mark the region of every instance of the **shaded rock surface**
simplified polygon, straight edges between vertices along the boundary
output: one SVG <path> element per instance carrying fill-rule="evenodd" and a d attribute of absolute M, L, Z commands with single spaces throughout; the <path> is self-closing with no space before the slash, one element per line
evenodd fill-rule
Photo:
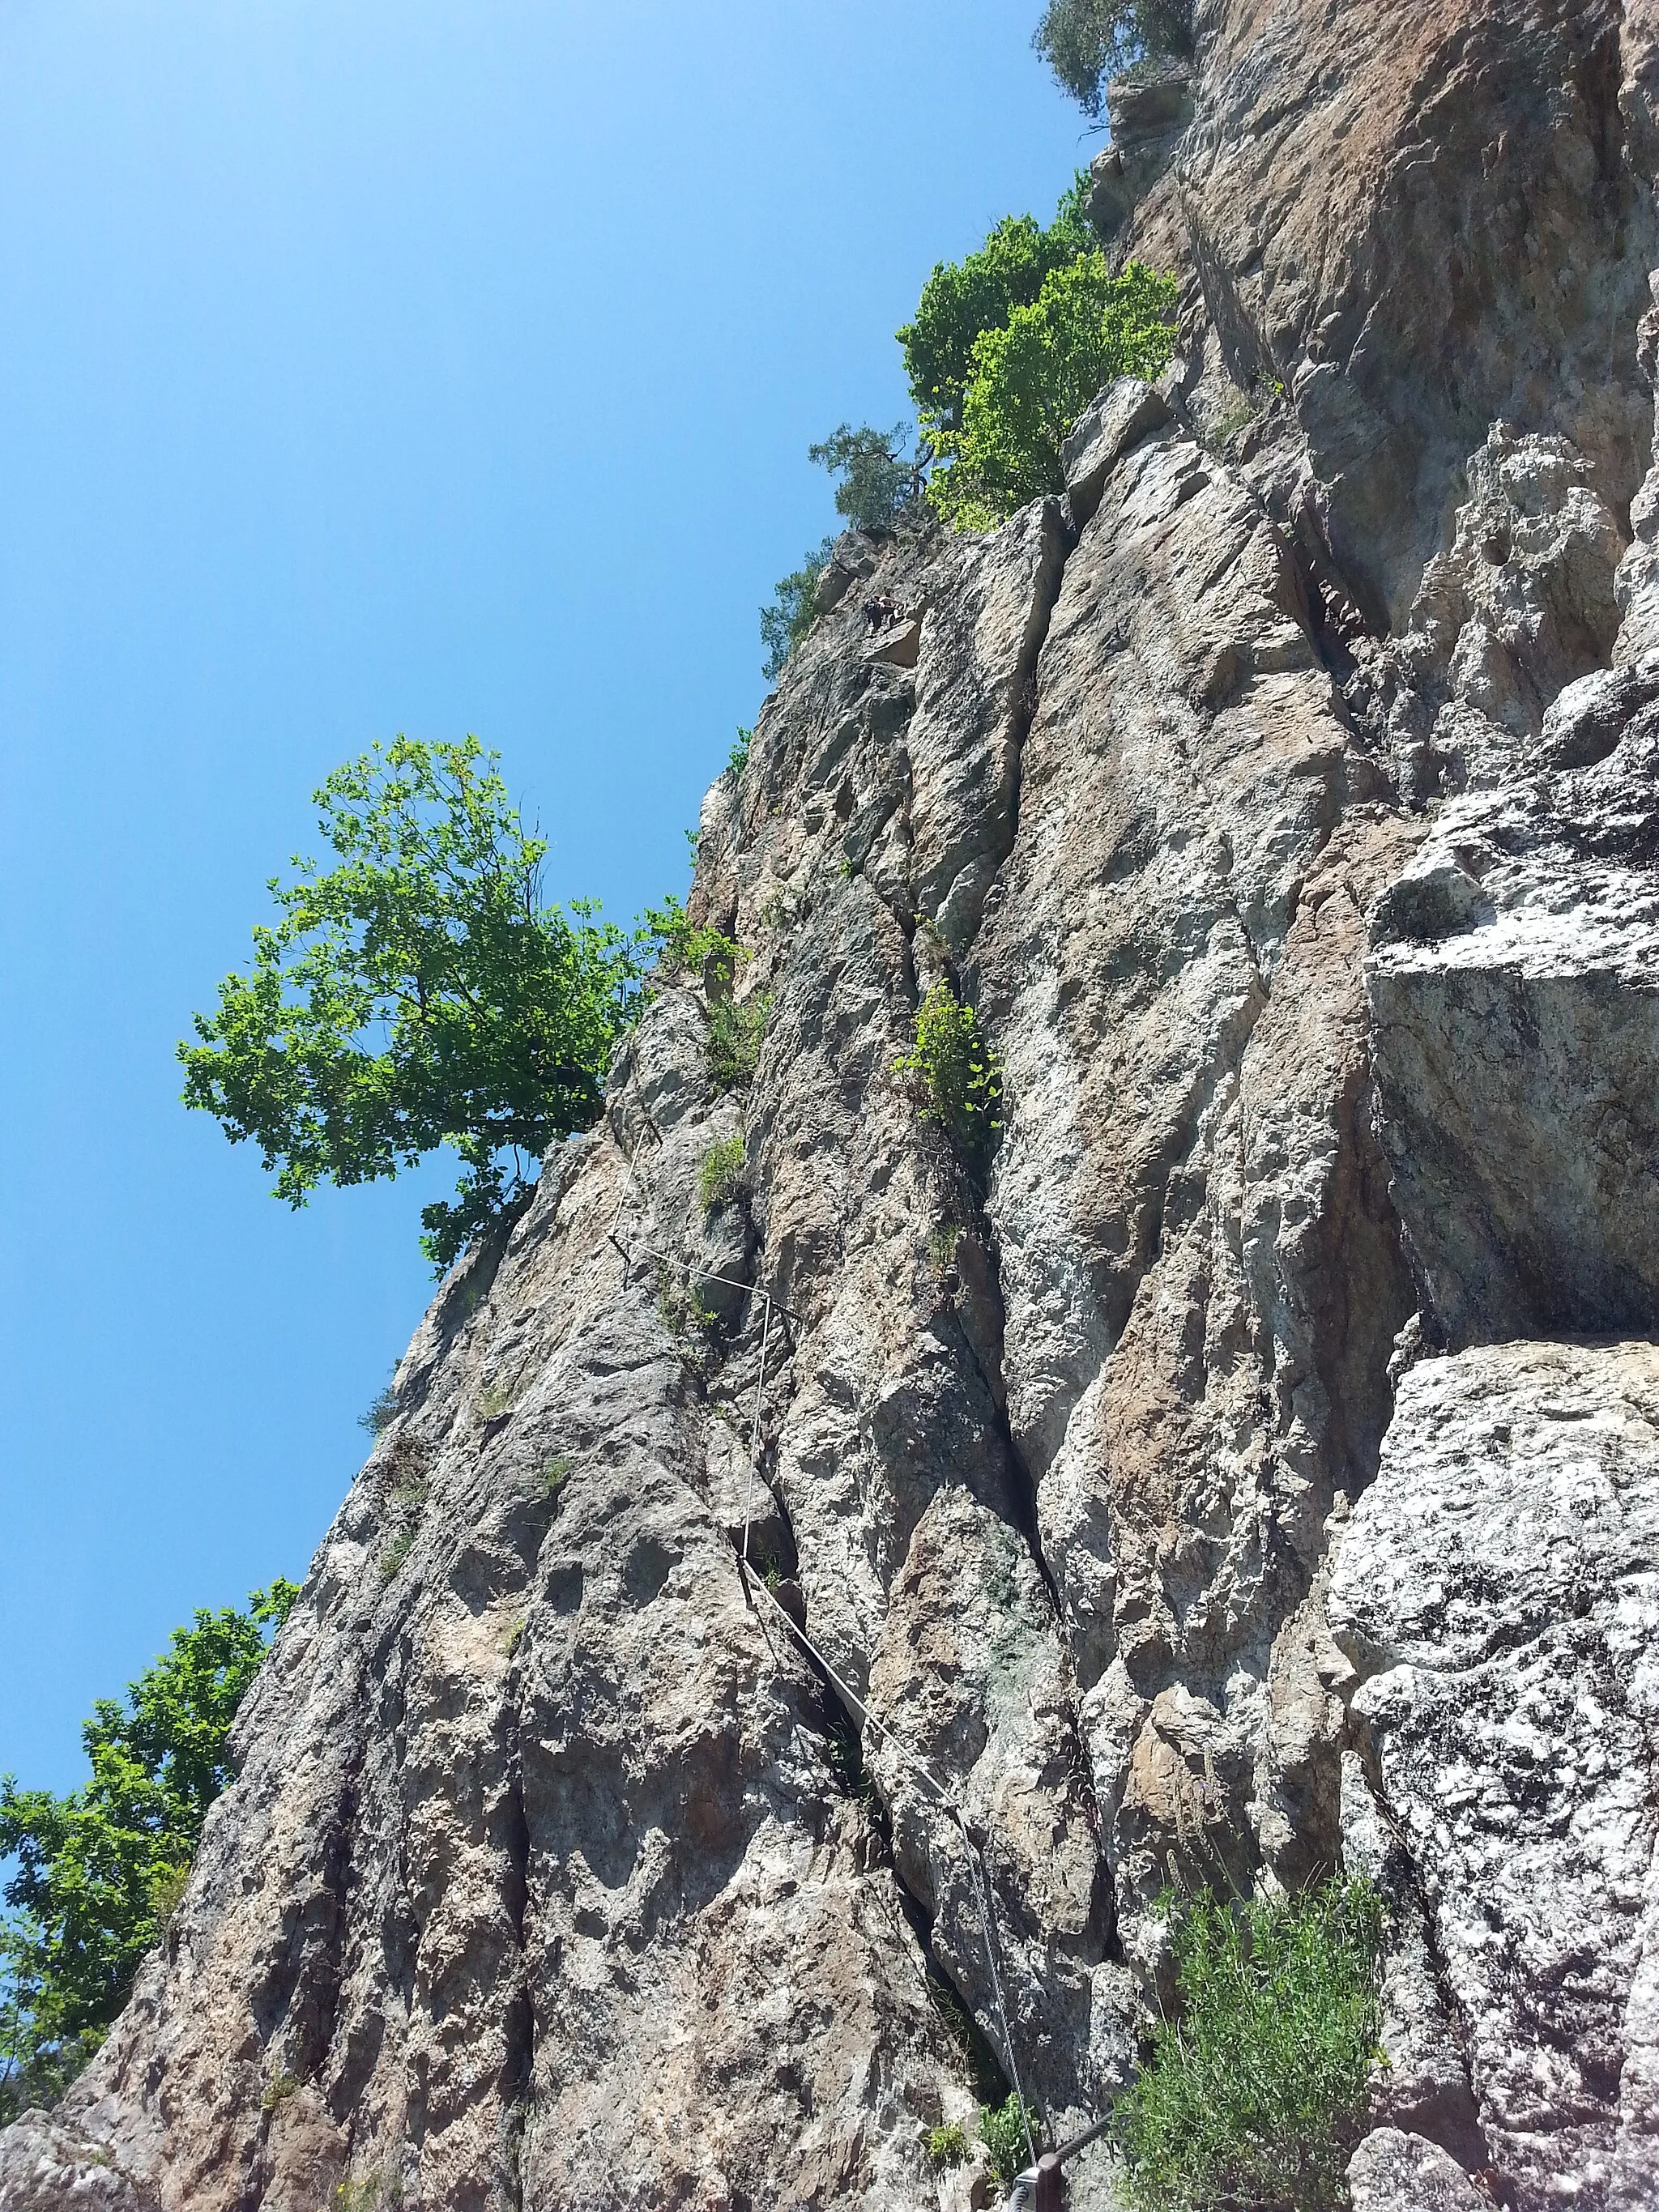
<path fill-rule="evenodd" d="M 753 1079 L 716 1093 L 704 977 L 671 974 L 616 1062 L 599 1126 L 550 1154 L 533 1199 L 455 1269 L 398 1370 L 397 1404 L 237 1724 L 238 1780 L 210 1814 L 188 1893 L 118 2027 L 58 2115 L 0 2138 L 0 2208 L 79 2202 L 77 2176 L 173 2212 L 318 2212 L 343 2181 L 419 2208 L 931 2206 L 975 2191 L 931 2172 L 926 2132 L 1021 2084 L 1060 2135 L 1095 2119 L 1129 2076 L 1166 1960 L 1158 1892 L 1208 1870 L 1292 1886 L 1339 1863 L 1374 1878 L 1390 1906 L 1375 2126 L 1353 2162 L 1356 2203 L 1539 2206 L 1654 2202 L 1656 1820 L 1653 1792 L 1656 987 L 1653 321 L 1656 25 L 1605 0 L 1431 0 L 1406 11 L 1315 0 L 1202 0 L 1194 63 L 1118 100 L 1111 245 L 1182 274 L 1181 356 L 1165 380 L 1103 392 L 1066 447 L 1066 486 L 983 537 L 847 534 L 747 757 L 704 802 L 693 912 L 742 943 L 735 993 L 769 1009 Z M 894 1067 L 937 981 L 975 1003 L 1006 1082 L 994 1158 L 958 1158 Z M 706 1213 L 696 1186 L 710 1145 L 743 1139 L 741 1186 Z M 1112 2202 L 1105 2154 L 1079 2169 L 1075 2205 Z"/>

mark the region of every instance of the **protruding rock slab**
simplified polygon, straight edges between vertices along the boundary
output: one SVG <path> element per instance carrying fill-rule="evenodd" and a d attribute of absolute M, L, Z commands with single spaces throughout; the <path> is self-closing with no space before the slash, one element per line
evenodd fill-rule
<path fill-rule="evenodd" d="M 27 2112 L 14 2126 L 0 2133 L 0 2206 L 3 2212 L 157 2212 L 159 2201 L 152 2191 L 139 2184 L 100 2146 L 55 2123 L 45 2112 Z"/>
<path fill-rule="evenodd" d="M 1571 708 L 1546 719 L 1539 760 L 1586 761 L 1583 767 L 1545 765 L 1505 790 L 1463 796 L 1443 809 L 1432 836 L 1373 912 L 1368 979 L 1382 1136 L 1433 1326 L 1450 1346 L 1518 1335 L 1647 1331 L 1659 1325 L 1659 1213 L 1649 1201 L 1659 1140 L 1659 712 L 1632 678 L 1612 698 L 1574 684 Z M 1620 704 L 1638 709 L 1620 730 Z"/>
<path fill-rule="evenodd" d="M 1392 2129 L 1378 2129 L 1364 2139 L 1349 2164 L 1348 2180 L 1353 2212 L 1488 2212 L 1487 2202 L 1449 2154 L 1425 2138 Z"/>
<path fill-rule="evenodd" d="M 1506 2200 L 1522 2209 L 1571 2203 L 1584 2210 L 1659 2203 L 1659 1345 L 1632 1341 L 1601 1346 L 1519 1342 L 1423 1362 L 1403 1377 L 1377 1480 L 1358 1505 L 1337 1558 L 1328 1601 L 1334 1630 L 1364 1678 L 1352 1699 L 1389 1812 L 1420 1875 L 1434 1945 L 1462 2033 L 1480 2118 Z"/>

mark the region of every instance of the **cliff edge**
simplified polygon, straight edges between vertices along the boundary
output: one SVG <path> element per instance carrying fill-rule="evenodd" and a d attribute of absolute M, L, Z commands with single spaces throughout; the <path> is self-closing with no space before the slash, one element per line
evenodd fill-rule
<path fill-rule="evenodd" d="M 1112 245 L 1182 275 L 1182 356 L 1162 384 L 1106 392 L 1067 446 L 1069 488 L 983 537 L 847 538 L 740 772 L 705 801 L 693 909 L 748 949 L 735 990 L 771 1002 L 753 1082 L 717 1096 L 707 1074 L 708 994 L 693 978 L 661 991 L 617 1062 L 601 1125 L 550 1154 L 532 1203 L 447 1279 L 397 1374 L 397 1416 L 380 1437 L 237 1723 L 240 1778 L 211 1812 L 188 1893 L 106 2045 L 59 2110 L 0 2136 L 0 2207 L 313 2212 L 334 2201 L 468 2208 L 967 2204 L 972 2175 L 935 2179 L 922 2140 L 1000 2075 L 1066 2131 L 1098 2118 L 1128 2078 L 1166 1960 L 1155 1900 L 1173 1871 L 1297 1883 L 1337 1865 L 1374 1876 L 1392 1912 L 1375 2122 L 1351 2176 L 1359 2212 L 1489 2203 L 1631 2209 L 1659 2202 L 1659 475 L 1650 476 L 1658 285 L 1659 10 L 1638 0 L 1203 0 L 1193 68 L 1118 91 L 1093 211 Z M 894 1066 L 936 981 L 974 1003 L 1006 1070 L 1004 1127 L 982 1183 L 919 1118 Z M 700 1164 L 738 1136 L 741 1185 L 706 1208 Z M 1073 2168 L 1074 2204 L 1113 2201 L 1101 2149 Z M 861 609 L 881 593 L 906 619 L 873 634 Z"/>

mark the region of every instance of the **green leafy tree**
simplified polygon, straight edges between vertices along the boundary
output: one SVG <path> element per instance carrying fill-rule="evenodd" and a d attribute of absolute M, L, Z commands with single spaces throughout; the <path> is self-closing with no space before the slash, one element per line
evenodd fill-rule
<path fill-rule="evenodd" d="M 916 1011 L 913 1048 L 893 1062 L 893 1071 L 911 1086 L 921 1118 L 945 1131 L 966 1164 L 981 1170 L 1000 1132 L 1002 1080 L 1000 1061 L 981 1033 L 975 1008 L 959 1002 L 949 983 L 942 980 L 931 987 Z"/>
<path fill-rule="evenodd" d="M 143 1955 L 158 1941 L 184 1884 L 208 1807 L 233 1777 L 227 1748 L 231 1723 L 274 1635 L 298 1596 L 297 1586 L 281 1578 L 251 1596 L 247 1610 L 197 1611 L 192 1626 L 174 1631 L 168 1650 L 130 1686 L 125 1701 L 99 1699 L 82 1733 L 92 1773 L 83 1787 L 63 1797 L 0 1779 L 0 1858 L 15 1856 L 17 1868 L 3 1890 L 9 1913 L 0 1923 L 0 2124 L 34 2102 L 52 2103 L 85 2063 L 125 2002 Z"/>
<path fill-rule="evenodd" d="M 1002 328 L 1016 308 L 1036 302 L 1048 276 L 1086 252 L 1096 241 L 1086 219 L 1087 178 L 1081 173 L 1060 204 L 1054 222 L 1045 229 L 1030 215 L 1005 216 L 977 250 L 957 263 L 937 264 L 924 288 L 914 319 L 898 331 L 913 398 L 921 413 L 926 434 L 958 432 L 968 391 L 974 372 L 974 347 L 982 331 Z"/>
<path fill-rule="evenodd" d="M 1015 308 L 1002 329 L 984 331 L 977 337 L 960 432 L 937 441 L 949 464 L 929 483 L 929 498 L 958 527 L 986 527 L 1033 497 L 1064 489 L 1061 443 L 1103 386 L 1125 374 L 1152 379 L 1162 374 L 1174 350 L 1177 283 L 1133 260 L 1115 276 L 1097 248 L 1049 273 L 1032 304 Z"/>
<path fill-rule="evenodd" d="M 1342 2203 L 1346 2163 L 1365 2123 L 1369 2077 L 1380 2031 L 1379 1986 L 1382 1923 L 1379 1897 L 1367 1882 L 1333 1881 L 1295 1897 L 1239 1902 L 1203 1896 L 1170 1905 L 1179 2001 L 1175 2016 L 1158 2026 L 1150 2058 L 1114 2113 L 1114 2133 L 1126 2157 L 1130 2198 L 1144 2212 L 1226 2212 L 1241 2204 L 1265 2212 L 1322 2212 Z"/>
<path fill-rule="evenodd" d="M 866 424 L 856 428 L 844 422 L 824 441 L 808 447 L 809 460 L 825 468 L 837 482 L 835 498 L 836 510 L 857 528 L 873 531 L 890 529 L 910 497 L 915 471 L 902 453 L 909 427 L 902 422 L 884 434 Z"/>
<path fill-rule="evenodd" d="M 579 901 L 566 912 L 541 896 L 544 840 L 525 831 L 496 769 L 476 740 L 428 744 L 400 738 L 339 768 L 314 794 L 321 830 L 338 863 L 326 871 L 296 857 L 294 883 L 270 882 L 278 919 L 255 930 L 252 972 L 224 979 L 215 1013 L 194 1018 L 198 1042 L 180 1044 L 186 1104 L 215 1114 L 234 1141 L 256 1141 L 279 1194 L 298 1207 L 323 1180 L 343 1186 L 394 1176 L 441 1145 L 452 1146 L 465 1164 L 456 1201 L 425 1207 L 423 1247 L 439 1271 L 526 1185 L 526 1168 L 553 1141 L 596 1119 L 611 1050 L 638 998 L 635 940 Z"/>
<path fill-rule="evenodd" d="M 1050 0 L 1032 38 L 1035 48 L 1048 64 L 1057 82 L 1091 118 L 1098 118 L 1103 107 L 1105 88 L 1111 79 L 1151 57 L 1189 55 L 1194 43 L 1192 0 Z"/>
<path fill-rule="evenodd" d="M 774 683 L 811 627 L 816 613 L 815 599 L 820 578 L 830 560 L 835 541 L 834 534 L 826 537 L 816 552 L 808 554 L 800 568 L 780 580 L 771 603 L 760 611 L 762 641 L 767 651 L 763 672 L 765 682 Z"/>

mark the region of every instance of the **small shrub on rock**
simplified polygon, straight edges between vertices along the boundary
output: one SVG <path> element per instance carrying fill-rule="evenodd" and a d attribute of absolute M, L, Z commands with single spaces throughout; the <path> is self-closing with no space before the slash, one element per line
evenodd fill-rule
<path fill-rule="evenodd" d="M 965 2130 L 959 2122 L 950 2122 L 930 2128 L 927 2139 L 927 2150 L 929 2161 L 935 2168 L 942 2171 L 965 2162 L 969 2154 L 969 2144 Z"/>
<path fill-rule="evenodd" d="M 766 650 L 763 670 L 763 681 L 775 684 L 793 653 L 805 636 L 816 616 L 815 599 L 819 580 L 829 562 L 836 538 L 828 535 L 815 552 L 809 552 L 799 568 L 780 580 L 771 602 L 760 611 L 762 641 Z"/>
<path fill-rule="evenodd" d="M 707 1062 L 710 1084 L 717 1095 L 744 1087 L 754 1078 L 772 1005 L 770 994 L 756 993 L 740 1002 L 728 994 L 714 998 L 709 1006 L 707 1047 Z"/>
<path fill-rule="evenodd" d="M 1006 2189 L 1030 2164 L 1030 2138 L 1040 2141 L 1042 2116 L 1034 2107 L 1023 2107 L 1018 2095 L 1012 2094 L 1000 2107 L 984 2107 L 980 2117 L 980 2133 L 989 2156 L 994 2173 L 999 2182 Z"/>
<path fill-rule="evenodd" d="M 399 1410 L 399 1402 L 394 1388 L 390 1383 L 376 1395 L 364 1413 L 359 1416 L 359 1425 L 372 1435 L 378 1436 L 395 1419 Z"/>
<path fill-rule="evenodd" d="M 903 453 L 909 425 L 901 422 L 884 434 L 866 424 L 856 428 L 844 422 L 824 441 L 808 447 L 809 460 L 825 468 L 837 482 L 835 498 L 836 510 L 856 528 L 869 531 L 890 531 L 910 497 L 914 471 Z"/>
<path fill-rule="evenodd" d="M 1378 2044 L 1381 1903 L 1369 1883 L 1333 1881 L 1294 1898 L 1237 1902 L 1200 1896 L 1171 1907 L 1179 2007 L 1155 2032 L 1151 2056 L 1114 2114 L 1114 2133 L 1127 2161 L 1129 2194 L 1140 2212 L 1218 2212 L 1243 2203 L 1264 2212 L 1323 2212 L 1341 2203 L 1345 2166 L 1365 2123 L 1368 2075 Z"/>
<path fill-rule="evenodd" d="M 964 1162 L 977 1169 L 984 1164 L 1000 1127 L 1001 1075 L 998 1060 L 981 1035 L 976 1010 L 958 1001 L 949 983 L 942 981 L 931 987 L 916 1012 L 914 1048 L 894 1062 L 894 1072 L 913 1085 L 922 1118 L 946 1133 Z"/>
<path fill-rule="evenodd" d="M 705 1152 L 699 1169 L 698 1197 L 704 1213 L 710 1213 L 733 1197 L 742 1186 L 745 1164 L 745 1146 L 741 1134 L 714 1141 Z"/>

